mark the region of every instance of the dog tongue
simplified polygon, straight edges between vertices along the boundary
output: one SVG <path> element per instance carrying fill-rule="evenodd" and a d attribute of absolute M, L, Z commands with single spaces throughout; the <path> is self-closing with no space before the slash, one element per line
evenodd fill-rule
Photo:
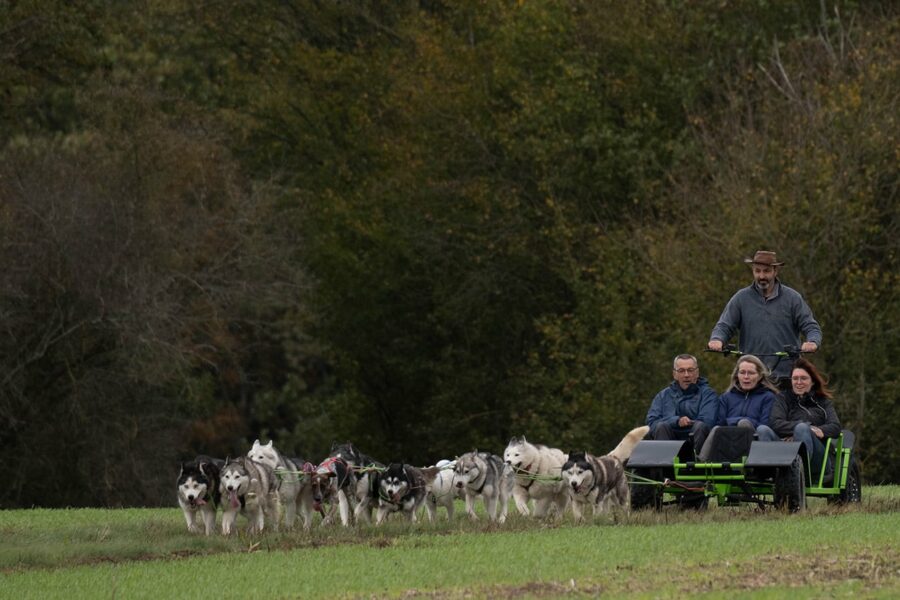
<path fill-rule="evenodd" d="M 203 506 L 206 505 L 206 501 L 202 498 L 198 498 L 195 500 L 195 504 L 199 506 Z"/>
<path fill-rule="evenodd" d="M 230 491 L 229 494 L 231 506 L 233 508 L 237 508 L 241 505 L 240 504 L 236 491 Z"/>

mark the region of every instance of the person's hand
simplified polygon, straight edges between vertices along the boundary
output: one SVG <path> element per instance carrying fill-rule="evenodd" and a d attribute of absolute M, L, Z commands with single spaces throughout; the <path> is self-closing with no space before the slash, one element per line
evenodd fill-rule
<path fill-rule="evenodd" d="M 722 350 L 723 346 L 723 341 L 715 339 L 708 342 L 708 348 L 709 350 L 718 352 Z"/>
<path fill-rule="evenodd" d="M 811 426 L 810 429 L 814 435 L 815 435 L 820 439 L 824 438 L 824 433 L 819 427 L 815 426 Z"/>
<path fill-rule="evenodd" d="M 688 417 L 686 416 L 681 416 L 677 422 L 679 427 L 687 427 L 691 425 L 693 421 Z"/>
<path fill-rule="evenodd" d="M 807 341 L 802 344 L 801 348 L 801 352 L 808 353 L 813 353 L 817 351 L 818 347 L 816 343 Z"/>

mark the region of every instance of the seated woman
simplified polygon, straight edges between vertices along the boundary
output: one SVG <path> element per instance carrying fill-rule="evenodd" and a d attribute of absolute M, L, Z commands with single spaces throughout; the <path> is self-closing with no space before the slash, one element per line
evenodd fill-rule
<path fill-rule="evenodd" d="M 732 373 L 730 388 L 719 398 L 718 419 L 717 426 L 735 426 L 746 427 L 760 434 L 760 439 L 766 439 L 771 430 L 767 426 L 773 405 L 780 391 L 769 378 L 770 372 L 760 359 L 752 355 L 743 355 L 737 362 Z M 700 459 L 705 462 L 710 456 L 716 435 L 716 428 L 714 428 L 700 453 Z M 770 439 L 778 439 L 772 434 Z"/>
<path fill-rule="evenodd" d="M 791 376 L 791 389 L 786 391 L 773 405 L 768 427 L 769 431 L 760 432 L 760 439 L 774 440 L 788 438 L 805 443 L 813 477 L 817 479 L 822 467 L 826 437 L 834 438 L 841 434 L 841 425 L 831 401 L 833 393 L 827 386 L 827 381 L 812 363 L 803 358 L 798 358 L 794 364 Z"/>

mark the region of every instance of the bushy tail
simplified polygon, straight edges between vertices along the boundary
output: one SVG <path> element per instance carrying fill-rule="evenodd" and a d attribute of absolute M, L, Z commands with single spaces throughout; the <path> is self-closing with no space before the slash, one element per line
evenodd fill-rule
<path fill-rule="evenodd" d="M 649 426 L 642 426 L 634 429 L 629 432 L 609 455 L 614 457 L 623 462 L 629 458 L 634 448 L 645 436 L 649 431 Z"/>

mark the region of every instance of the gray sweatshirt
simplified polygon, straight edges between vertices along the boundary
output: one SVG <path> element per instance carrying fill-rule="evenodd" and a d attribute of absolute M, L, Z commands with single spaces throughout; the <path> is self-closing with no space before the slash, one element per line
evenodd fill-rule
<path fill-rule="evenodd" d="M 821 348 L 822 333 L 819 325 L 800 293 L 777 280 L 769 298 L 764 298 L 755 283 L 738 291 L 728 302 L 710 336 L 710 340 L 720 340 L 725 344 L 734 334 L 739 332 L 739 347 L 742 352 L 752 354 L 770 354 L 784 350 L 785 345 L 801 346 L 800 333 L 804 335 L 807 341 L 814 342 Z M 789 377 L 792 369 L 792 359 L 760 356 L 761 360 L 772 370 L 775 377 Z"/>

